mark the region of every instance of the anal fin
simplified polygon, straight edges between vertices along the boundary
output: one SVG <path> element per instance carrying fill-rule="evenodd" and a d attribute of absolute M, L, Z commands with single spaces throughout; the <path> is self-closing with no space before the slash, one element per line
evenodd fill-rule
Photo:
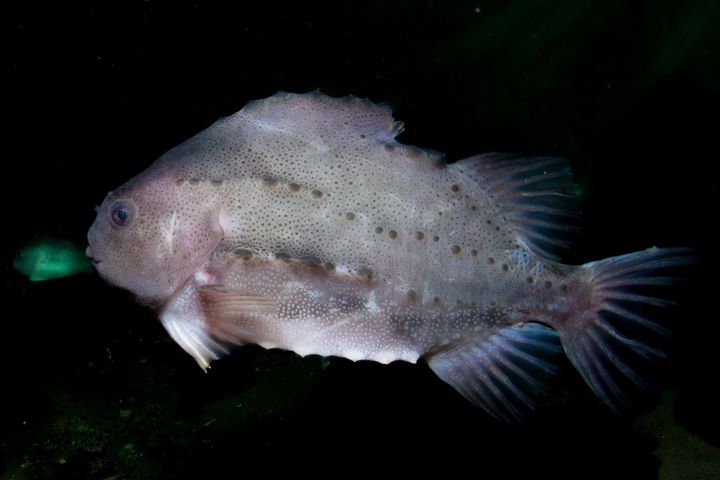
<path fill-rule="evenodd" d="M 534 409 L 536 396 L 545 393 L 544 384 L 549 376 L 554 375 L 557 370 L 558 358 L 563 354 L 557 333 L 551 328 L 538 323 L 524 323 L 503 328 L 481 341 L 434 354 L 427 358 L 430 367 L 440 378 L 452 386 L 472 403 L 484 409 L 497 418 L 510 423 L 516 423 L 522 420 L 530 410 Z"/>

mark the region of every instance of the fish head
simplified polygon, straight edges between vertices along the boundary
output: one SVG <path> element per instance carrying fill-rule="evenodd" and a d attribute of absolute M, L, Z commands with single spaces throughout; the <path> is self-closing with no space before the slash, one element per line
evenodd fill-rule
<path fill-rule="evenodd" d="M 96 208 L 96 219 L 89 230 L 86 254 L 101 277 L 110 284 L 129 291 L 143 304 L 159 307 L 175 294 L 202 266 L 223 237 L 223 229 L 220 224 L 222 214 L 219 193 L 203 186 L 197 178 L 189 182 L 177 179 L 171 172 L 146 171 L 108 195 L 100 206 Z"/>

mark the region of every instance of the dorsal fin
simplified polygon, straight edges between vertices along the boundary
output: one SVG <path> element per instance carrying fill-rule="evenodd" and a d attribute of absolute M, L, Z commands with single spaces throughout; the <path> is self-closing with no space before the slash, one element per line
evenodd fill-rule
<path fill-rule="evenodd" d="M 499 153 L 487 153 L 462 160 L 450 166 L 475 181 L 488 195 L 499 210 L 499 214 L 511 223 L 521 242 L 529 249 L 535 253 L 551 260 L 559 260 L 562 254 L 572 246 L 574 238 L 580 230 L 579 201 L 572 182 L 572 173 L 566 159 L 554 157 L 531 157 Z"/>
<path fill-rule="evenodd" d="M 228 118 L 228 122 L 234 119 L 244 122 L 249 117 L 255 118 L 264 125 L 287 134 L 295 134 L 301 137 L 318 134 L 334 135 L 347 129 L 354 135 L 386 141 L 391 140 L 403 130 L 403 123 L 394 121 L 390 107 L 385 104 L 376 104 L 366 98 L 359 98 L 350 95 L 338 98 L 329 96 L 317 91 L 301 94 L 281 92 L 267 98 L 250 102 L 238 113 Z"/>

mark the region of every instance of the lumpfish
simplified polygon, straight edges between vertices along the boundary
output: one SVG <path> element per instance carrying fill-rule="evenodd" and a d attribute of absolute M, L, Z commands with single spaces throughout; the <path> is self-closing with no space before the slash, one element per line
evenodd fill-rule
<path fill-rule="evenodd" d="M 88 254 L 101 278 L 134 294 L 138 301 L 155 309 L 168 334 L 205 369 L 234 345 L 255 343 L 264 347 L 357 360 L 427 362 L 433 371 L 470 401 L 502 420 L 517 421 L 536 405 L 537 396 L 565 353 L 593 391 L 613 409 L 622 410 L 629 401 L 625 386 L 645 385 L 640 366 L 664 355 L 658 347 L 667 331 L 653 316 L 671 303 L 665 294 L 692 256 L 691 250 L 655 248 L 576 266 L 559 263 L 560 255 L 570 246 L 578 225 L 577 200 L 568 163 L 564 159 L 489 153 L 446 164 L 441 154 L 396 142 L 403 124 L 394 121 L 389 107 L 354 97 L 333 98 L 320 93 L 294 94 L 281 92 L 267 99 L 254 101 L 164 154 L 148 169 L 107 195 L 88 234 Z"/>

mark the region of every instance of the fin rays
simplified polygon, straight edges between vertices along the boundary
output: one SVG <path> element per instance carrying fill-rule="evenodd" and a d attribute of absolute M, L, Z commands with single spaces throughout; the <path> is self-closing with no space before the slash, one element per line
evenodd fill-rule
<path fill-rule="evenodd" d="M 428 361 L 431 368 L 445 381 L 451 385 L 470 401 L 486 410 L 497 418 L 513 423 L 521 420 L 527 412 L 535 407 L 534 397 L 547 391 L 543 385 L 543 379 L 555 373 L 557 357 L 561 352 L 556 333 L 550 328 L 540 324 L 528 323 L 507 327 L 476 343 L 458 349 L 440 352 L 429 356 Z"/>
<path fill-rule="evenodd" d="M 638 325 L 646 328 L 665 337 L 669 337 L 671 334 L 670 330 L 647 318 L 639 314 L 634 312 L 618 303 L 613 303 L 605 302 L 603 305 L 603 311 L 611 313 L 624 319 L 624 320 L 633 322 Z"/>
<path fill-rule="evenodd" d="M 160 318 L 163 325 L 173 339 L 177 343 L 194 358 L 201 367 L 205 370 L 209 368 L 210 362 L 217 359 L 221 356 L 228 353 L 227 348 L 209 335 L 203 326 L 199 325 L 195 319 L 170 313 L 164 313 Z"/>
<path fill-rule="evenodd" d="M 581 267 L 590 271 L 594 309 L 576 312 L 565 325 L 558 326 L 563 346 L 570 360 L 596 394 L 617 413 L 624 413 L 632 408 L 631 398 L 637 391 L 646 389 L 649 384 L 646 378 L 657 370 L 657 362 L 666 358 L 664 348 L 671 331 L 660 323 L 679 305 L 670 299 L 672 289 L 683 276 L 683 271 L 695 261 L 693 251 L 686 249 L 653 249 L 589 263 Z"/>
<path fill-rule="evenodd" d="M 478 185 L 484 189 L 499 209 L 501 214 L 510 221 L 519 238 L 532 252 L 556 261 L 572 245 L 575 236 L 579 230 L 579 203 L 572 184 L 572 173 L 566 160 L 552 157 L 525 157 L 509 154 L 488 153 L 465 159 L 451 166 L 477 181 Z"/>

